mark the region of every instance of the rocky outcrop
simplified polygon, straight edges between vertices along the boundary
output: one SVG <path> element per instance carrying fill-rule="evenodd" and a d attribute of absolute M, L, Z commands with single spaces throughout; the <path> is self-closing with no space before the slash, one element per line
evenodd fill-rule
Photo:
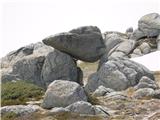
<path fill-rule="evenodd" d="M 40 107 L 37 105 L 13 105 L 11 106 L 5 106 L 0 108 L 0 111 L 2 116 L 8 113 L 11 113 L 12 112 L 19 116 L 31 114 L 38 111 L 39 109 L 40 111 Z"/>
<path fill-rule="evenodd" d="M 15 80 L 22 80 L 29 81 L 40 86 L 43 86 L 44 88 L 45 84 L 44 82 L 41 78 L 41 72 L 45 58 L 49 52 L 53 51 L 53 49 L 52 48 L 45 45 L 41 43 L 37 43 L 35 44 L 31 44 L 27 46 L 21 48 L 17 50 L 10 53 L 1 59 L 1 72 L 2 78 L 1 76 L 2 82 L 5 82 Z"/>
<path fill-rule="evenodd" d="M 135 31 L 134 32 L 132 36 L 131 35 L 131 39 L 133 39 L 137 40 L 143 37 L 151 37 L 158 36 L 160 32 L 160 15 L 157 13 L 151 13 L 146 15 L 143 16 L 143 18 L 142 16 L 138 22 L 138 29 Z"/>
<path fill-rule="evenodd" d="M 157 13 L 152 13 L 142 16 L 138 22 L 138 29 L 137 29 L 133 31 L 133 28 L 131 27 L 126 30 L 126 33 L 112 32 L 107 32 L 103 33 L 103 36 L 106 48 L 105 54 L 100 58 L 100 64 L 102 64 L 108 58 L 122 57 L 129 58 L 137 57 L 156 51 L 158 48 L 159 50 L 159 39 L 158 35 L 160 34 L 160 15 Z"/>
<path fill-rule="evenodd" d="M 76 102 L 66 107 L 68 110 L 69 108 L 69 111 L 76 113 L 82 114 L 86 114 L 95 115 L 94 105 L 93 107 L 92 104 L 89 103 L 84 101 L 79 101 L 77 102 Z"/>
<path fill-rule="evenodd" d="M 44 39 L 43 42 L 45 44 L 53 47 L 74 57 L 74 58 L 88 62 L 94 62 L 98 60 L 102 55 L 105 51 L 105 46 L 103 42 L 102 36 L 100 31 L 97 27 L 91 26 L 84 26 L 86 27 L 82 27 L 75 29 L 74 29 L 68 32 L 64 33 L 57 34 Z"/>
<path fill-rule="evenodd" d="M 107 88 L 103 86 L 99 86 L 93 93 L 92 95 L 96 97 L 104 96 L 112 92 L 114 92 L 114 90 L 110 88 Z"/>
<path fill-rule="evenodd" d="M 88 80 L 88 82 L 85 87 L 85 89 L 87 92 L 91 92 L 95 91 L 98 87 L 102 85 L 107 88 L 111 88 L 115 90 L 122 90 L 126 89 L 131 86 L 135 86 L 143 76 L 146 76 L 154 80 L 154 78 L 151 72 L 145 67 L 144 66 L 132 61 L 125 58 L 115 58 L 111 59 L 102 65 L 98 71 L 90 76 Z"/>
<path fill-rule="evenodd" d="M 157 43 L 157 49 L 160 50 L 160 33 L 159 36 L 158 36 L 156 41 Z"/>
<path fill-rule="evenodd" d="M 135 86 L 135 89 L 147 88 L 151 88 L 155 90 L 155 89 L 159 89 L 158 83 L 157 85 L 156 82 L 153 80 L 145 76 L 144 76 L 140 79 L 139 83 Z"/>
<path fill-rule="evenodd" d="M 109 57 L 110 58 L 115 57 L 113 58 L 118 57 L 128 57 L 128 56 L 135 47 L 136 42 L 132 40 L 126 40 L 116 46 L 110 51 L 108 55 Z"/>
<path fill-rule="evenodd" d="M 104 35 L 104 41 L 106 48 L 106 53 L 108 54 L 110 50 L 120 43 L 124 41 L 128 38 L 126 34 L 121 33 L 117 32 L 107 32 L 103 33 Z"/>
<path fill-rule="evenodd" d="M 105 53 L 103 55 L 100 59 L 98 69 L 99 69 L 101 65 L 105 62 L 107 62 L 108 58 L 117 57 L 127 57 L 128 59 L 128 53 L 130 53 L 130 52 L 133 48 L 135 44 L 135 42 L 133 41 L 128 41 L 128 37 L 127 34 L 125 34 L 118 32 L 106 32 L 104 33 L 103 34 L 104 38 L 104 42 L 106 47 Z M 127 46 L 129 45 L 130 47 Z"/>
<path fill-rule="evenodd" d="M 68 55 L 57 50 L 53 50 L 55 51 L 51 52 L 47 55 L 42 68 L 41 76 L 47 87 L 51 82 L 53 82 L 55 80 L 61 79 L 66 80 L 78 82 L 78 72 L 76 64 L 74 60 Z"/>
<path fill-rule="evenodd" d="M 32 44 L 28 45 L 10 53 L 6 56 L 1 59 L 1 76 L 2 82 L 5 82 L 15 80 L 23 80 L 31 82 L 42 87 L 46 88 L 48 84 L 57 79 L 61 79 L 70 80 L 77 82 L 82 80 L 78 80 L 79 72 L 78 74 L 77 66 L 73 59 L 68 55 L 52 48 L 43 44 L 44 43 L 35 43 L 37 44 Z"/>
<path fill-rule="evenodd" d="M 43 108 L 45 108 L 49 109 L 55 107 L 65 107 L 75 102 L 80 101 L 87 101 L 87 98 L 85 93 L 83 89 L 80 85 L 75 82 L 68 81 L 62 80 L 57 80 L 53 82 L 52 82 L 48 87 L 47 91 L 46 91 L 42 105 Z"/>
<path fill-rule="evenodd" d="M 80 101 L 76 102 L 66 107 L 66 109 L 67 109 L 71 112 L 80 114 L 93 115 L 97 115 L 107 117 L 109 116 L 109 114 L 105 108 L 99 105 L 95 105 L 95 106 L 87 102 L 83 101 Z"/>
<path fill-rule="evenodd" d="M 154 93 L 154 90 L 151 88 L 141 88 L 139 89 L 134 93 L 133 97 L 137 99 L 148 98 L 152 98 Z"/>

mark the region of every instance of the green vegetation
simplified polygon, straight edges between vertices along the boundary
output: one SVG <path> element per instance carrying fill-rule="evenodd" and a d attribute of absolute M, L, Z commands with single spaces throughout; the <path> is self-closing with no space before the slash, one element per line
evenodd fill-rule
<path fill-rule="evenodd" d="M 42 95 L 44 95 L 44 89 L 37 86 L 33 84 L 24 82 L 25 81 L 18 81 L 16 82 L 8 82 L 1 85 L 1 105 L 3 106 L 7 105 L 11 105 L 26 104 L 27 101 L 33 100 L 37 100 L 42 98 Z"/>
<path fill-rule="evenodd" d="M 15 113 L 13 112 L 9 112 L 7 113 L 4 115 L 3 115 L 1 119 L 4 120 L 12 120 L 18 117 L 19 116 Z"/>

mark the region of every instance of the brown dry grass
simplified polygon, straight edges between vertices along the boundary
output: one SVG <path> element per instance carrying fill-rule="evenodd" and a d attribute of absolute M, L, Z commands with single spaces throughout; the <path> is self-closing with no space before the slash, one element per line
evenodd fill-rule
<path fill-rule="evenodd" d="M 159 86 L 160 86 L 160 71 L 155 71 L 154 74 L 155 79 Z"/>

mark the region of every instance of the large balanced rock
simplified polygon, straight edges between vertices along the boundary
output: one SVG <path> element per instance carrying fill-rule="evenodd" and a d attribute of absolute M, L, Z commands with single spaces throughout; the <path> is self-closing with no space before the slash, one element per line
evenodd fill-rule
<path fill-rule="evenodd" d="M 48 86 L 48 87 L 47 91 L 46 91 L 42 105 L 43 108 L 47 108 L 47 109 L 55 107 L 65 107 L 75 102 L 80 101 L 87 101 L 87 98 L 85 93 L 83 89 L 80 85 L 75 82 L 61 80 L 57 80 L 53 82 Z"/>
<path fill-rule="evenodd" d="M 77 82 L 78 77 L 78 73 L 76 64 L 72 58 L 68 55 L 52 48 L 43 44 L 44 43 L 34 43 L 36 44 L 31 44 L 27 46 L 21 48 L 17 50 L 10 53 L 6 56 L 1 59 L 1 78 L 2 82 L 5 82 L 15 80 L 23 80 L 31 82 L 42 87 L 46 88 L 48 84 L 57 79 L 59 79 L 72 80 Z"/>
<path fill-rule="evenodd" d="M 107 88 L 111 88 L 118 91 L 118 90 L 122 90 L 126 89 L 131 86 L 135 86 L 143 76 L 148 76 L 146 77 L 153 79 L 154 81 L 154 78 L 152 74 L 147 68 L 142 65 L 132 61 L 128 59 L 122 58 L 114 58 L 112 59 L 111 59 L 102 65 L 98 71 L 90 76 L 88 80 L 88 82 L 85 87 L 85 90 L 88 92 L 93 92 L 101 85 L 102 85 Z"/>
<path fill-rule="evenodd" d="M 132 34 L 131 39 L 135 39 L 137 40 L 143 37 L 154 37 L 159 35 L 160 31 L 160 15 L 157 13 L 152 13 L 145 15 L 143 17 L 142 16 L 138 22 L 138 29 L 134 31 L 133 36 Z"/>
<path fill-rule="evenodd" d="M 53 47 L 63 52 L 67 53 L 77 59 L 78 59 L 89 62 L 94 62 L 98 60 L 102 55 L 105 51 L 105 46 L 103 42 L 102 36 L 100 31 L 97 27 L 91 26 L 84 26 L 86 27 L 82 27 L 69 31 L 69 32 L 57 34 L 44 39 L 43 42 L 45 44 Z"/>

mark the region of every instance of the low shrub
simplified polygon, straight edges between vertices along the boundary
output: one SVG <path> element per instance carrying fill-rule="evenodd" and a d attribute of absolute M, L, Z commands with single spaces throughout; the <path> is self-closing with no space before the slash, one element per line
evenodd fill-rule
<path fill-rule="evenodd" d="M 9 112 L 7 113 L 1 116 L 3 117 L 0 119 L 5 120 L 12 120 L 18 117 L 19 116 L 15 113 L 13 112 Z"/>
<path fill-rule="evenodd" d="M 12 82 L 2 83 L 1 86 L 1 105 L 3 106 L 7 105 L 11 105 L 26 104 L 26 102 L 32 100 L 36 100 L 41 99 L 44 94 L 44 89 L 37 86 L 33 84 L 24 82 L 25 81 L 15 81 L 17 82 Z"/>

